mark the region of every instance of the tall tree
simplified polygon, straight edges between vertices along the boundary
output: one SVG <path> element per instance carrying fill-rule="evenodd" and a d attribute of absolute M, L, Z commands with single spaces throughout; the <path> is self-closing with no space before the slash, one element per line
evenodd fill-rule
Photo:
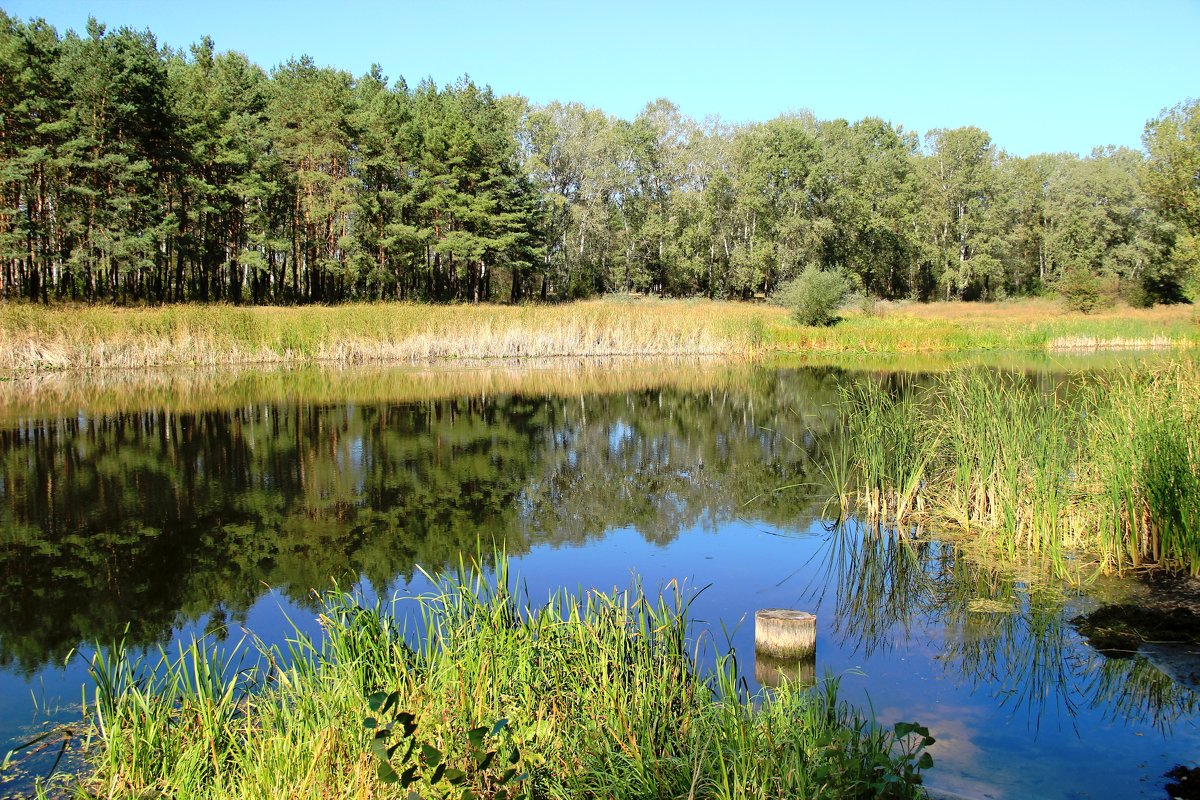
<path fill-rule="evenodd" d="M 925 213 L 927 233 L 927 259 L 932 267 L 929 273 L 917 277 L 919 295 L 926 296 L 937 284 L 947 299 L 970 297 L 986 291 L 993 267 L 991 259 L 986 259 L 982 269 L 980 263 L 972 260 L 979 252 L 980 236 L 985 223 L 985 215 L 993 192 L 996 151 L 989 135 L 975 126 L 952 129 L 934 129 L 925 136 L 929 155 L 923 162 L 927 193 Z"/>
<path fill-rule="evenodd" d="M 1200 291 L 1200 100 L 1191 99 L 1163 112 L 1159 117 L 1147 123 L 1143 138 L 1148 157 L 1141 175 L 1143 186 L 1163 217 L 1175 227 L 1171 260 L 1177 275 L 1189 273 L 1196 289 Z"/>

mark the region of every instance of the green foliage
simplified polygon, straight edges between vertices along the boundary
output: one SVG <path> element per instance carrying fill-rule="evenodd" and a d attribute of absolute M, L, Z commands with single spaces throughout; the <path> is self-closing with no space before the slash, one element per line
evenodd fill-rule
<path fill-rule="evenodd" d="M 831 324 L 836 318 L 836 314 L 849 295 L 850 283 L 844 272 L 839 269 L 823 271 L 810 264 L 798 277 L 782 285 L 773 297 L 774 301 L 788 309 L 793 319 L 803 325 L 814 326 Z"/>
<path fill-rule="evenodd" d="M 381 781 L 408 790 L 419 783 L 427 786 L 432 795 L 470 800 L 480 797 L 505 799 L 527 797 L 529 793 L 516 786 L 529 779 L 529 774 L 521 772 L 521 750 L 505 738 L 509 721 L 500 718 L 493 726 L 474 727 L 466 732 L 467 748 L 466 770 L 450 766 L 446 755 L 433 745 L 416 739 L 417 725 L 413 714 L 399 710 L 399 692 L 378 692 L 368 699 L 369 708 L 380 715 L 364 717 L 363 727 L 372 732 L 371 751 L 378 762 L 377 772 Z M 406 796 L 419 800 L 422 796 L 414 790 Z M 492 741 L 499 750 L 488 746 Z"/>
<path fill-rule="evenodd" d="M 1195 167 L 1197 103 L 1187 101 L 1146 125 L 1147 158 L 1123 149 L 1098 150 L 1085 159 L 1070 155 L 1007 156 L 979 127 L 932 130 L 922 139 L 879 118 L 819 120 L 805 113 L 735 127 L 700 124 L 666 99 L 655 100 L 630 122 L 575 103 L 534 106 L 519 96 L 501 97 L 465 78 L 445 87 L 389 80 L 377 66 L 358 78 L 302 55 L 268 72 L 237 53 L 219 52 L 206 36 L 186 53 L 160 48 L 151 33 L 90 23 L 83 37 L 0 13 L 0 108 L 9 109 L 0 136 L 0 258 L 11 277 L 0 293 L 41 301 L 318 303 L 387 298 L 444 301 L 573 299 L 614 291 L 730 299 L 769 296 L 807 264 L 843 269 L 867 292 L 885 298 L 994 300 L 1038 291 L 1084 260 L 1128 282 L 1143 283 L 1157 300 L 1178 300 L 1181 281 L 1171 248 L 1197 233 Z"/>
<path fill-rule="evenodd" d="M 120 648 L 95 660 L 96 693 L 88 711 L 98 745 L 91 753 L 93 772 L 82 777 L 82 790 L 120 785 L 122 792 L 221 797 L 308 795 L 309 788 L 336 785 L 349 796 L 373 795 L 390 783 L 420 797 L 486 797 L 525 796 L 626 798 L 686 796 L 692 790 L 728 800 L 759 797 L 768 785 L 781 796 L 917 798 L 931 760 L 922 749 L 932 741 L 925 730 L 904 723 L 888 732 L 840 702 L 833 678 L 816 693 L 790 683 L 759 697 L 745 697 L 733 656 L 720 656 L 711 671 L 699 672 L 690 655 L 688 598 L 677 594 L 649 598 L 636 586 L 628 592 L 574 596 L 561 593 L 537 608 L 508 590 L 506 560 L 499 556 L 494 576 L 464 565 L 443 579 L 428 575 L 436 590 L 419 598 L 421 617 L 415 648 L 404 644 L 404 623 L 382 604 L 363 606 L 357 597 L 332 592 L 322 600 L 326 635 L 320 643 L 298 638 L 286 654 L 270 649 L 248 667 L 200 642 L 154 665 L 139 664 Z M 479 717 L 501 720 L 491 727 L 470 727 Z M 371 714 L 363 717 L 365 687 Z"/>
<path fill-rule="evenodd" d="M 1146 123 L 1142 141 L 1149 155 L 1140 177 L 1147 192 L 1157 204 L 1163 214 L 1180 225 L 1187 234 L 1200 235 L 1200 153 L 1200 100 L 1191 99 L 1164 111 L 1157 118 Z"/>
<path fill-rule="evenodd" d="M 1098 309 L 1108 307 L 1115 303 L 1117 295 L 1115 281 L 1108 277 L 1101 275 L 1086 267 L 1078 267 L 1065 272 L 1055 284 L 1056 291 L 1069 309 L 1085 313 L 1089 313 Z"/>

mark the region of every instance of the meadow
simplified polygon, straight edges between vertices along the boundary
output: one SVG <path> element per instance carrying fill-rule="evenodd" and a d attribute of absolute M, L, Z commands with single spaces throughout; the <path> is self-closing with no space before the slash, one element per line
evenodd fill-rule
<path fill-rule="evenodd" d="M 1033 299 L 996 303 L 876 303 L 845 309 L 836 325 L 805 327 L 790 320 L 784 309 L 766 304 L 619 296 L 559 305 L 430 305 L 391 303 L 266 308 L 211 305 L 136 307 L 6 305 L 0 312 L 0 370 L 11 373 L 94 368 L 135 368 L 180 365 L 415 362 L 455 359 L 716 355 L 753 358 L 772 353 L 939 353 L 1011 349 L 1046 351 L 1163 348 L 1186 349 L 1200 344 L 1200 325 L 1193 305 L 1160 306 L 1152 309 L 1115 308 L 1089 314 L 1063 310 L 1054 300 Z"/>

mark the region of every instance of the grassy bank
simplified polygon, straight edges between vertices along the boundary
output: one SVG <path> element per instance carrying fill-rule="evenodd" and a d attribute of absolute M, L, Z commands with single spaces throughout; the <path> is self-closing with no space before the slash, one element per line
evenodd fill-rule
<path fill-rule="evenodd" d="M 840 504 L 884 525 L 927 525 L 961 531 L 1012 555 L 1030 551 L 1050 558 L 1065 572 L 1072 553 L 1097 558 L 1102 571 L 1119 571 L 1148 564 L 1200 576 L 1200 367 L 1192 359 L 1157 367 L 1140 369 L 1053 391 L 1013 374 L 960 371 L 945 373 L 920 389 L 868 380 L 846 390 L 842 409 L 844 441 L 825 467 L 838 490 Z"/>
<path fill-rule="evenodd" d="M 0 370 L 18 371 L 91 367 L 126 368 L 180 364 L 197 365 L 260 363 L 423 361 L 435 359 L 524 358 L 631 355 L 699 355 L 749 352 L 762 325 L 762 308 L 748 305 L 667 303 L 628 304 L 591 302 L 559 306 L 438 306 L 396 303 L 294 308 L 241 308 L 229 306 L 184 306 L 126 309 L 103 307 L 49 308 L 14 306 L 0 311 Z"/>
<path fill-rule="evenodd" d="M 95 695 L 89 711 L 95 739 L 87 755 L 92 773 L 81 778 L 81 790 L 104 797 L 270 798 L 287 797 L 405 797 L 408 791 L 381 783 L 381 756 L 424 797 L 458 796 L 463 787 L 482 797 L 517 795 L 557 798 L 688 797 L 912 797 L 920 792 L 924 733 L 876 728 L 838 702 L 833 683 L 811 693 L 791 685 L 754 702 L 739 692 L 731 657 L 703 675 L 690 656 L 686 598 L 649 598 L 637 590 L 613 595 L 557 596 L 545 607 L 531 607 L 474 570 L 461 570 L 420 601 L 419 637 L 405 636 L 396 608 L 365 607 L 343 594 L 327 597 L 322 641 L 295 640 L 287 652 L 254 653 L 220 652 L 212 644 L 194 643 L 152 665 L 118 649 L 94 658 Z M 497 754 L 481 766 L 485 750 Z M 451 777 L 459 784 L 443 794 Z M 391 735 L 377 735 L 391 722 Z"/>
<path fill-rule="evenodd" d="M 263 363 L 422 361 L 437 359 L 639 355 L 758 355 L 769 352 L 874 353 L 951 352 L 968 350 L 1193 347 L 1200 341 L 1200 326 L 1193 306 L 1114 310 L 1088 315 L 1066 312 L 1050 301 L 1034 300 L 993 304 L 877 304 L 871 312 L 849 309 L 838 324 L 821 328 L 798 326 L 780 308 L 763 304 L 636 299 L 608 299 L 553 306 L 435 306 L 396 303 L 294 308 L 248 308 L 194 305 L 147 308 L 7 306 L 0 310 L 0 371 L 21 372 L 55 369 Z"/>
<path fill-rule="evenodd" d="M 1118 349 L 1189 348 L 1200 344 L 1200 319 L 1194 306 L 1183 305 L 1136 309 L 1121 306 L 1087 314 L 1066 310 L 1057 302 L 1046 299 L 1025 299 L 993 303 L 875 303 L 871 310 L 851 309 L 843 312 L 841 321 L 831 327 L 770 326 L 766 346 L 791 351 L 889 353 L 946 352 L 984 350 L 1019 350 L 1062 351 Z"/>

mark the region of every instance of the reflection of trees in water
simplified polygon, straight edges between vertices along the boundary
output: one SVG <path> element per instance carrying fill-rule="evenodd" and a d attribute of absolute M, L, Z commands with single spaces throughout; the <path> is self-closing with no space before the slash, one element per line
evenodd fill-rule
<path fill-rule="evenodd" d="M 698 390 L 636 390 L 570 398 L 514 395 L 371 405 L 244 402 L 225 410 L 120 412 L 64 418 L 27 418 L 0 429 L 0 662 L 33 671 L 81 642 L 117 638 L 128 622 L 133 645 L 161 641 L 177 625 L 218 608 L 238 620 L 270 584 L 305 603 L 309 588 L 326 586 L 330 578 L 361 574 L 378 589 L 422 565 L 437 567 L 494 542 L 517 554 L 536 542 L 581 542 L 617 526 L 635 526 L 653 541 L 668 542 L 689 526 L 747 515 L 774 522 L 802 525 L 807 495 L 769 489 L 806 480 L 818 434 L 833 423 L 837 372 L 749 370 Z"/>
<path fill-rule="evenodd" d="M 906 643 L 914 626 L 941 626 L 943 638 L 940 661 L 972 684 L 991 686 L 999 702 L 1014 709 L 1024 709 L 1035 724 L 1053 710 L 1072 718 L 1081 706 L 1102 710 L 1110 719 L 1150 725 L 1167 732 L 1177 720 L 1200 710 L 1200 695 L 1161 672 L 1144 656 L 1112 660 L 1084 645 L 1068 620 L 1068 595 L 1064 590 L 1021 578 L 999 565 L 973 559 L 949 543 L 845 525 L 831 532 L 825 554 L 826 585 L 835 593 L 833 630 L 844 644 L 853 644 L 867 655 Z"/>

